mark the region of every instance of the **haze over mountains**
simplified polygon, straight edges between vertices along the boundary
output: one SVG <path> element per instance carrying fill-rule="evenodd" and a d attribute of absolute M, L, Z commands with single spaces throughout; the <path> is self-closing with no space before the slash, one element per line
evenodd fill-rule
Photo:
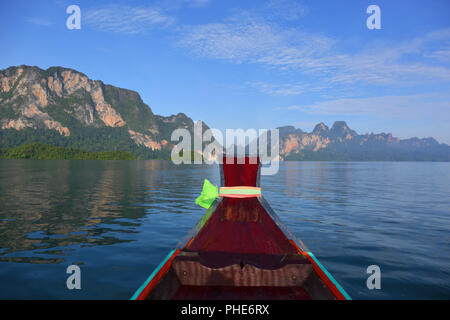
<path fill-rule="evenodd" d="M 144 103 L 137 92 L 108 85 L 98 80 L 92 80 L 82 73 L 71 69 L 60 67 L 52 67 L 46 70 L 29 66 L 19 66 L 0 70 L 0 148 L 15 147 L 27 142 L 43 142 L 51 145 L 71 147 L 89 151 L 119 150 L 128 151 L 143 159 L 154 158 L 167 158 L 174 145 L 170 140 L 171 133 L 177 128 L 184 128 L 193 133 L 194 121 L 183 113 L 166 117 L 154 114 L 149 106 Z M 450 146 L 438 143 L 434 138 L 419 139 L 415 138 L 401 140 L 389 134 L 359 134 L 349 128 L 345 122 L 337 121 L 330 129 L 323 123 L 318 124 L 312 132 L 308 133 L 291 126 L 280 127 L 280 157 L 284 160 L 373 160 L 450 161 Z M 203 123 L 203 132 L 209 128 Z"/>

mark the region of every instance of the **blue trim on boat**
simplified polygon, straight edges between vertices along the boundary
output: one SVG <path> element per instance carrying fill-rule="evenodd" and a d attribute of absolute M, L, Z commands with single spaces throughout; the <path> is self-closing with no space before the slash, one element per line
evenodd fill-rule
<path fill-rule="evenodd" d="M 136 300 L 137 298 L 140 294 L 150 282 L 153 278 L 164 265 L 170 258 L 174 253 L 176 250 L 174 249 L 169 253 L 165 259 L 161 262 L 147 279 L 139 288 L 131 298 L 130 300 Z"/>
<path fill-rule="evenodd" d="M 316 263 L 330 280 L 331 280 L 336 287 L 342 294 L 347 300 L 352 300 L 351 298 L 346 292 L 333 277 L 319 261 L 314 255 L 313 253 L 308 251 L 309 252 L 307 252 Z"/>

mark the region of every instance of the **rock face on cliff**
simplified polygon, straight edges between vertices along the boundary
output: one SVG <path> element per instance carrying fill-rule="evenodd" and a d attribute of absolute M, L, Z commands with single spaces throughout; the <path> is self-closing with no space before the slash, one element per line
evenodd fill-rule
<path fill-rule="evenodd" d="M 390 160 L 399 161 L 450 161 L 450 146 L 443 144 L 439 144 L 434 138 L 427 138 L 423 139 L 413 138 L 401 140 L 392 136 L 392 134 L 381 133 L 379 134 L 366 134 L 360 135 L 353 130 L 343 121 L 336 121 L 330 129 L 323 123 L 317 124 L 312 132 L 308 133 L 290 126 L 279 127 L 280 139 L 280 158 L 286 160 L 328 160 L 332 161 L 336 160 L 377 161 L 386 161 Z"/>
<path fill-rule="evenodd" d="M 44 71 L 37 67 L 21 66 L 0 70 L 0 148 L 17 146 L 25 142 L 42 142 L 54 145 L 68 146 L 95 151 L 114 150 L 132 151 L 146 158 L 169 154 L 173 145 L 169 138 L 175 128 L 185 128 L 193 132 L 194 122 L 182 113 L 167 117 L 155 115 L 148 105 L 144 103 L 137 92 L 106 85 L 101 81 L 89 79 L 86 75 L 75 70 L 59 67 L 52 67 Z"/>

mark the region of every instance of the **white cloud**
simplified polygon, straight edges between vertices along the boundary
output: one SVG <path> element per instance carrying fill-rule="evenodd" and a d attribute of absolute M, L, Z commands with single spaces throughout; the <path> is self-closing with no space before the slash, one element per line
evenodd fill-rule
<path fill-rule="evenodd" d="M 281 96 L 299 95 L 306 91 L 306 87 L 302 84 L 275 84 L 264 82 L 246 82 L 246 86 L 249 87 L 254 88 L 262 92 L 270 95 Z"/>
<path fill-rule="evenodd" d="M 174 11 L 182 9 L 187 7 L 196 8 L 203 8 L 208 6 L 212 1 L 213 0 L 155 0 L 154 5 L 166 11 Z"/>
<path fill-rule="evenodd" d="M 450 67 L 448 63 L 448 46 L 442 46 L 450 42 L 450 29 L 433 32 L 417 38 L 394 44 L 387 43 L 357 52 L 347 52 L 338 49 L 339 41 L 330 37 L 313 33 L 297 28 L 283 26 L 254 13 L 244 12 L 217 23 L 211 23 L 186 27 L 178 46 L 186 48 L 200 57 L 226 60 L 232 63 L 246 63 L 259 64 L 286 71 L 297 72 L 311 76 L 330 86 L 337 84 L 350 84 L 403 85 L 422 83 L 426 81 L 450 81 Z"/>
<path fill-rule="evenodd" d="M 250 81 L 245 83 L 245 88 L 253 88 L 263 93 L 274 96 L 293 96 L 300 95 L 306 92 L 317 92 L 326 89 L 326 87 L 319 84 L 315 84 L 302 82 L 282 83 L 273 83 L 261 81 L 256 81 L 250 82 Z"/>
<path fill-rule="evenodd" d="M 183 1 L 194 7 L 203 7 L 208 5 L 211 1 L 212 0 L 185 0 Z"/>
<path fill-rule="evenodd" d="M 258 63 L 288 67 L 293 63 L 293 59 L 303 58 L 296 63 L 310 64 L 310 67 L 321 67 L 321 62 L 311 59 L 316 55 L 324 54 L 332 45 L 334 41 L 324 36 L 309 34 L 297 29 L 285 29 L 258 17 L 245 13 L 231 17 L 222 23 L 214 23 L 187 27 L 182 38 L 178 43 L 179 47 L 184 47 L 203 57 L 229 60 L 230 62 L 241 63 L 245 62 L 252 63 Z"/>
<path fill-rule="evenodd" d="M 423 36 L 410 40 L 394 44 L 390 44 L 378 45 L 370 49 L 353 54 L 347 54 L 337 55 L 334 59 L 331 55 L 325 58 L 335 60 L 329 64 L 334 67 L 336 72 L 331 73 L 327 81 L 330 83 L 349 83 L 362 82 L 371 84 L 388 85 L 400 85 L 417 84 L 432 80 L 442 81 L 450 81 L 450 69 L 448 63 L 443 63 L 442 59 L 437 59 L 437 53 L 441 52 L 441 48 L 445 41 L 450 41 L 450 29 L 438 30 L 440 31 L 431 32 Z"/>
<path fill-rule="evenodd" d="M 305 15 L 307 11 L 307 7 L 297 1 L 287 0 L 268 0 L 264 6 L 264 7 L 268 12 L 265 14 L 271 16 L 269 17 L 280 18 L 289 21 L 293 21 L 299 19 Z"/>
<path fill-rule="evenodd" d="M 145 33 L 152 29 L 159 27 L 165 27 L 173 23 L 173 18 L 164 14 L 161 9 L 154 7 L 135 7 L 124 5 L 110 5 L 87 11 L 82 20 L 89 26 L 100 31 L 111 32 L 123 34 L 140 34 Z"/>
<path fill-rule="evenodd" d="M 324 115 L 372 115 L 391 118 L 405 119 L 406 118 L 412 119 L 423 118 L 434 118 L 442 120 L 450 116 L 450 94 L 439 94 L 431 93 L 429 94 L 421 94 L 401 96 L 386 96 L 362 98 L 350 98 L 330 100 L 307 105 L 294 105 L 287 107 L 279 107 L 278 110 L 298 110 L 309 114 Z"/>
<path fill-rule="evenodd" d="M 53 22 L 45 19 L 32 17 L 28 17 L 30 18 L 26 18 L 27 23 L 28 22 L 36 25 L 48 27 L 54 24 Z"/>
<path fill-rule="evenodd" d="M 450 63 L 450 45 L 449 45 L 446 47 L 440 48 L 436 50 L 429 53 L 425 54 L 425 58 L 426 57 L 438 60 L 443 62 Z"/>

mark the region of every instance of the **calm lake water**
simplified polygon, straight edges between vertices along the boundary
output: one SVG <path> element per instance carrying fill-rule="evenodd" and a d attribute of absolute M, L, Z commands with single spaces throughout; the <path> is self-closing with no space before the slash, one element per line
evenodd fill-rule
<path fill-rule="evenodd" d="M 220 181 L 218 166 L 176 166 L 166 161 L 54 161 L 0 160 L 0 299 L 129 299 L 155 267 L 203 215 L 203 209 L 195 205 L 195 198 L 200 194 L 204 177 L 218 185 Z M 303 241 L 354 299 L 450 299 L 450 163 L 336 162 L 287 162 L 281 164 L 278 175 L 261 177 L 263 194 L 288 228 Z M 66 285 L 66 268 L 73 263 L 81 266 L 82 290 L 67 290 Z M 375 264 L 381 268 L 381 290 L 370 290 L 366 288 L 367 267 Z"/>

